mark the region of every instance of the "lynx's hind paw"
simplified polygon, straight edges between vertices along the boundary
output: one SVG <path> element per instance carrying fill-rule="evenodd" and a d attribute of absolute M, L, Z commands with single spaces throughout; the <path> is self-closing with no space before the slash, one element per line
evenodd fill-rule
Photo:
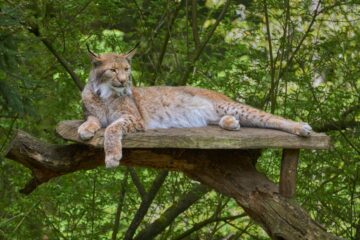
<path fill-rule="evenodd" d="M 219 126 L 224 129 L 229 130 L 239 130 L 240 128 L 240 124 L 238 120 L 233 116 L 229 115 L 226 115 L 222 117 L 219 122 Z"/>
<path fill-rule="evenodd" d="M 80 126 L 78 129 L 78 133 L 81 140 L 85 141 L 90 139 L 96 134 L 94 133 L 100 129 L 100 125 L 99 124 L 87 121 L 80 125 Z"/>
<path fill-rule="evenodd" d="M 304 122 L 300 123 L 299 122 L 299 126 L 295 133 L 300 136 L 307 137 L 309 137 L 313 131 L 312 132 L 312 127 L 307 123 L 302 123 Z"/>
<path fill-rule="evenodd" d="M 80 130 L 79 128 L 78 132 L 80 139 L 84 141 L 91 139 L 94 135 L 94 132 L 91 132 L 86 129 L 84 129 L 80 131 Z"/>

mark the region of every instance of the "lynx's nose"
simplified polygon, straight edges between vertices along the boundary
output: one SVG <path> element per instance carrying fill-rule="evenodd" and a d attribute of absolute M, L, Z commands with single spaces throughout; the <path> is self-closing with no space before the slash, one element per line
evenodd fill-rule
<path fill-rule="evenodd" d="M 126 74 L 118 74 L 117 77 L 117 82 L 120 82 L 121 84 L 125 84 L 127 80 L 127 78 Z"/>

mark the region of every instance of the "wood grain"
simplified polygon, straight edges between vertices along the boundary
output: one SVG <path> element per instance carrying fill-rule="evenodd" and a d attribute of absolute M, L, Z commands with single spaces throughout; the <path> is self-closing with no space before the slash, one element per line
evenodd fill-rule
<path fill-rule="evenodd" d="M 330 137 L 322 133 L 313 133 L 311 137 L 301 137 L 281 131 L 269 129 L 249 128 L 241 128 L 240 131 L 230 131 L 224 130 L 216 126 L 211 126 L 203 128 L 194 128 L 162 129 L 148 130 L 144 132 L 140 132 L 129 134 L 123 138 L 123 148 L 174 148 L 197 149 L 252 149 L 275 148 L 308 149 L 326 149 L 330 148 Z M 56 131 L 62 138 L 73 141 L 101 148 L 103 147 L 103 138 L 104 130 L 102 129 L 96 133 L 95 137 L 88 141 L 82 141 L 77 134 L 77 129 L 82 122 L 79 120 L 69 120 L 58 123 Z"/>

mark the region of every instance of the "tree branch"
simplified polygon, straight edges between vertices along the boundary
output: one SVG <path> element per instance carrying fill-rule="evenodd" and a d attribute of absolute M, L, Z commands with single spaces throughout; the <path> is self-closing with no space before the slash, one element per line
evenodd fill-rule
<path fill-rule="evenodd" d="M 129 168 L 129 172 L 133 182 L 139 193 L 142 200 L 144 200 L 144 199 L 146 195 L 147 194 L 145 189 L 134 168 Z"/>
<path fill-rule="evenodd" d="M 116 240 L 118 238 L 116 237 L 119 229 L 120 220 L 122 211 L 122 208 L 125 196 L 126 190 L 127 181 L 128 177 L 129 169 L 128 167 L 127 169 L 124 176 L 120 186 L 119 198 L 116 212 L 115 217 L 112 235 L 112 240 Z"/>
<path fill-rule="evenodd" d="M 196 51 L 199 47 L 200 43 L 200 39 L 198 31 L 197 22 L 197 0 L 192 0 L 192 16 L 191 20 L 192 28 L 193 37 L 195 45 L 195 49 Z"/>
<path fill-rule="evenodd" d="M 317 131 L 325 132 L 334 131 L 338 131 L 347 129 L 351 128 L 360 127 L 360 122 L 358 121 L 350 120 L 348 121 L 336 121 L 328 123 L 318 126 L 314 126 L 314 130 Z"/>
<path fill-rule="evenodd" d="M 166 178 L 168 174 L 168 171 L 161 171 L 157 176 L 153 182 L 152 186 L 148 192 L 145 196 L 144 200 L 141 202 L 140 206 L 135 214 L 135 215 L 126 232 L 124 238 L 124 240 L 129 240 L 133 239 L 134 234 L 141 222 L 145 216 L 158 191 L 159 191 Z"/>
<path fill-rule="evenodd" d="M 267 33 L 267 37 L 269 49 L 270 62 L 271 76 L 271 85 L 269 93 L 271 101 L 271 113 L 274 113 L 275 109 L 276 102 L 275 83 L 275 65 L 274 60 L 272 47 L 272 43 L 270 27 L 269 18 L 268 13 L 267 0 L 264 0 L 264 8 L 266 27 Z"/>
<path fill-rule="evenodd" d="M 244 214 L 236 215 L 232 216 L 218 217 L 213 216 L 205 220 L 200 222 L 193 225 L 193 227 L 187 230 L 181 234 L 177 236 L 173 239 L 171 240 L 181 240 L 187 237 L 193 233 L 200 230 L 202 228 L 209 224 L 216 222 L 227 221 L 233 220 L 247 216 L 245 213 Z"/>
<path fill-rule="evenodd" d="M 321 4 L 321 0 L 318 0 L 318 2 L 313 14 L 311 21 L 306 31 L 301 39 L 295 49 L 292 53 L 290 57 L 282 71 L 279 73 L 279 77 L 277 78 L 281 79 L 283 75 L 291 64 L 298 51 L 299 51 L 304 41 L 308 36 L 315 22 L 318 15 L 320 14 L 319 9 L 319 8 Z"/>
<path fill-rule="evenodd" d="M 272 82 L 270 91 L 269 92 L 264 99 L 263 104 L 262 103 L 263 107 L 269 99 L 271 100 L 272 112 L 276 110 L 273 107 L 273 103 L 275 103 L 276 99 L 276 94 L 280 79 L 281 79 L 289 67 L 292 63 L 296 55 L 300 49 L 303 44 L 303 43 L 308 36 L 315 22 L 317 17 L 321 12 L 320 10 L 319 12 L 319 8 L 321 4 L 321 0 L 319 0 L 313 14 L 312 18 L 308 27 L 295 49 L 291 54 L 285 66 L 284 67 L 279 69 L 279 73 L 278 74 L 277 79 L 274 83 Z M 279 56 L 276 56 L 276 60 L 277 58 Z"/>
<path fill-rule="evenodd" d="M 180 9 L 181 9 L 182 3 L 180 3 L 176 8 L 172 14 L 170 14 L 169 19 L 168 26 L 164 41 L 163 45 L 161 49 L 158 61 L 156 67 L 156 73 L 160 72 L 163 59 L 165 55 L 170 38 L 172 29 L 176 18 L 178 14 Z M 156 79 L 155 78 L 153 82 L 154 83 L 156 83 Z M 156 76 L 154 77 L 156 78 Z"/>
<path fill-rule="evenodd" d="M 194 67 L 194 65 L 199 58 L 205 47 L 213 35 L 219 24 L 224 17 L 227 10 L 231 2 L 230 0 L 227 0 L 223 8 L 216 21 L 207 35 L 199 46 L 200 47 L 196 49 L 194 54 L 191 60 L 187 64 L 185 72 L 182 76 L 183 76 L 179 83 L 179 85 L 186 85 L 187 80 L 190 74 Z"/>
<path fill-rule="evenodd" d="M 142 240 L 153 239 L 159 234 L 166 229 L 169 225 L 173 223 L 174 219 L 190 207 L 210 190 L 210 189 L 203 185 L 196 184 L 190 191 L 182 195 L 177 202 L 176 202 L 171 206 L 157 219 L 140 232 L 133 240 Z"/>
<path fill-rule="evenodd" d="M 355 112 L 360 111 L 360 104 L 357 104 L 353 105 L 342 113 L 341 116 L 342 119 L 344 119 L 349 115 Z"/>
<path fill-rule="evenodd" d="M 47 48 L 53 55 L 68 73 L 71 77 L 76 85 L 81 92 L 83 88 L 83 85 L 80 79 L 65 59 L 65 58 L 60 55 L 54 48 L 49 40 L 42 36 L 37 26 L 24 26 L 28 28 L 29 32 L 33 33 Z"/>

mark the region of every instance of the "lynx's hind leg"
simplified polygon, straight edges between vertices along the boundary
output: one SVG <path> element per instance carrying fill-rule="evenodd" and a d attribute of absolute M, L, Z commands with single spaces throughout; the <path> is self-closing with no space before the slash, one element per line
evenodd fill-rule
<path fill-rule="evenodd" d="M 240 128 L 240 124 L 238 120 L 233 116 L 229 115 L 226 115 L 222 117 L 219 122 L 219 126 L 224 129 L 229 130 L 239 130 Z"/>
<path fill-rule="evenodd" d="M 89 116 L 86 121 L 79 126 L 78 131 L 78 132 L 80 139 L 84 140 L 88 140 L 92 138 L 94 136 L 95 132 L 99 130 L 101 127 L 100 121 L 95 117 L 93 116 Z"/>
<path fill-rule="evenodd" d="M 239 119 L 240 125 L 248 127 L 269 128 L 276 129 L 284 131 L 301 136 L 307 137 L 311 135 L 312 129 L 309 124 L 301 122 L 297 122 L 280 117 L 257 109 L 246 105 L 234 102 L 229 101 L 224 101 L 222 102 L 218 102 L 215 106 L 216 112 L 221 116 L 226 116 L 230 115 L 235 117 L 235 119 Z"/>

